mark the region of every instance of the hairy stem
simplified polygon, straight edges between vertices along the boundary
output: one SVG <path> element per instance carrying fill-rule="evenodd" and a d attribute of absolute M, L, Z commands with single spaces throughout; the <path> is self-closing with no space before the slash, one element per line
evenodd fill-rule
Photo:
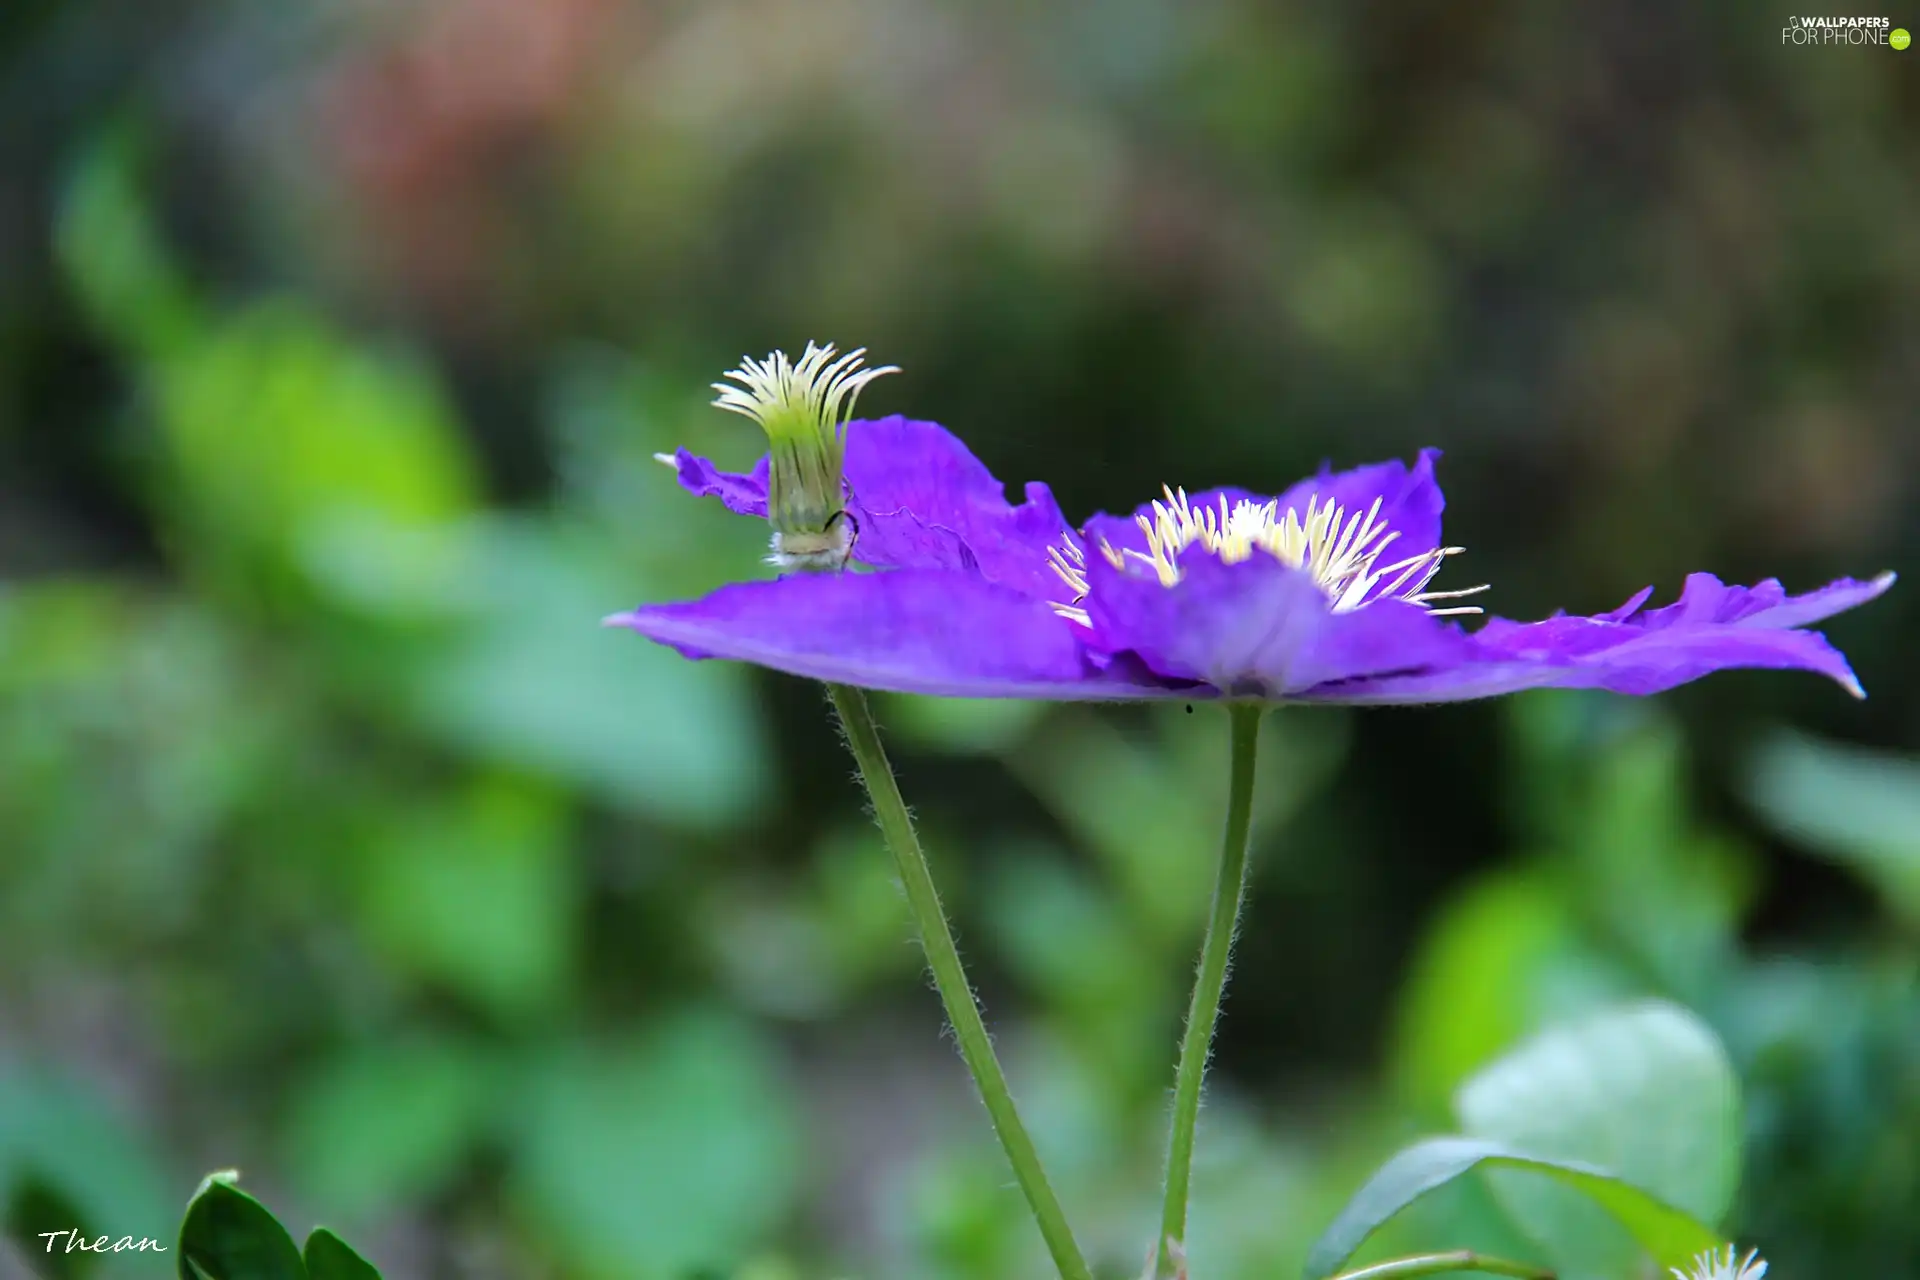
<path fill-rule="evenodd" d="M 827 687 L 886 841 L 894 856 L 927 960 L 962 1056 L 982 1097 L 997 1135 L 1063 1280 L 1091 1280 L 1091 1275 L 1018 1112 L 971 989 L 910 816 L 885 753 L 865 697 L 858 688 L 828 682 Z"/>
<path fill-rule="evenodd" d="M 1156 1249 L 1158 1280 L 1171 1280 L 1178 1272 L 1178 1247 L 1185 1243 L 1193 1150 L 1204 1076 L 1223 995 L 1232 945 L 1245 890 L 1253 786 L 1259 727 L 1264 707 L 1242 703 L 1229 706 L 1232 746 L 1227 817 L 1210 913 L 1177 1068 L 1166 1173 L 1162 1225 Z"/>

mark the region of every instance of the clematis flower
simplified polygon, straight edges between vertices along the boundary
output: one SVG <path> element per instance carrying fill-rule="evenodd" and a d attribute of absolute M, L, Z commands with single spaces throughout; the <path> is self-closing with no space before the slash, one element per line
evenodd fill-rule
<path fill-rule="evenodd" d="M 1087 700 L 1240 698 L 1282 702 L 1391 704 L 1453 702 L 1541 687 L 1601 688 L 1627 694 L 1653 694 L 1727 667 L 1794 668 L 1822 673 L 1864 696 L 1843 655 L 1806 626 L 1875 598 L 1895 581 L 1891 572 L 1865 582 L 1847 579 L 1792 597 L 1774 580 L 1741 588 L 1704 573 L 1691 574 L 1677 603 L 1648 610 L 1649 588 L 1608 613 L 1523 623 L 1494 618 L 1469 631 L 1457 619 L 1480 611 L 1461 602 L 1486 588 L 1433 589 L 1438 573 L 1461 549 L 1441 543 L 1442 493 L 1433 475 L 1438 450 L 1423 450 L 1411 466 L 1395 461 L 1310 477 L 1272 498 L 1229 487 L 1191 494 L 1171 488 L 1127 517 L 1099 515 L 1073 528 L 1044 484 L 1029 483 L 1019 505 L 962 442 L 937 424 L 896 416 L 844 425 L 847 538 L 830 552 L 871 572 L 804 573 L 726 586 L 699 600 L 646 606 L 608 618 L 694 658 L 736 659 L 814 678 L 887 690 L 954 696 Z M 748 473 L 727 473 L 684 450 L 664 456 L 685 489 L 757 518 L 779 508 L 779 457 Z"/>
<path fill-rule="evenodd" d="M 1728 1245 L 1722 1253 L 1711 1252 L 1703 1253 L 1696 1258 L 1690 1270 L 1671 1269 L 1672 1276 L 1679 1280 L 1762 1280 L 1768 1269 L 1767 1263 L 1759 1258 L 1757 1251 L 1750 1251 L 1744 1259 L 1739 1258 L 1733 1245 Z"/>

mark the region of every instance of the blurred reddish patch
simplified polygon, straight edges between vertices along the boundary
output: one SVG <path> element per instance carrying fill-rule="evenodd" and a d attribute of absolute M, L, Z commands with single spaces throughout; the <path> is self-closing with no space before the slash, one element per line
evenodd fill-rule
<path fill-rule="evenodd" d="M 321 88 L 318 130 L 323 153 L 345 182 L 368 223 L 366 230 L 383 277 L 436 309 L 462 307 L 472 300 L 498 231 L 503 188 L 521 164 L 540 152 L 557 126 L 596 81 L 596 62 L 616 21 L 611 0 L 432 0 L 413 21 L 370 43 L 334 68 Z"/>

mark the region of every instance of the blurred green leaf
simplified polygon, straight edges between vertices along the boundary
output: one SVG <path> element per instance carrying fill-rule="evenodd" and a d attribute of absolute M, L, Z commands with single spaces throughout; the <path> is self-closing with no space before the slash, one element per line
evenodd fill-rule
<path fill-rule="evenodd" d="M 270 1212 L 232 1183 L 233 1174 L 214 1174 L 205 1179 L 190 1202 L 181 1227 L 177 1263 L 180 1280 L 302 1280 L 307 1271 L 294 1241 Z"/>
<path fill-rule="evenodd" d="M 1659 989 L 1694 999 L 1706 998 L 1732 958 L 1737 922 L 1753 897 L 1754 879 L 1748 857 L 1734 842 L 1702 826 L 1692 812 L 1685 743 L 1677 725 L 1658 707 L 1586 692 L 1542 691 L 1513 699 L 1508 708 L 1508 733 L 1520 763 L 1519 784 L 1508 792 L 1516 817 L 1545 851 L 1565 860 L 1567 898 L 1592 935 Z"/>
<path fill-rule="evenodd" d="M 1503 700 L 1506 741 L 1513 753 L 1512 783 L 1501 796 L 1511 809 L 1510 817 L 1529 841 L 1557 849 L 1577 842 L 1590 811 L 1595 761 L 1608 757 L 1637 735 L 1658 731 L 1661 715 L 1654 704 L 1595 691 L 1535 690 Z"/>
<path fill-rule="evenodd" d="M 217 869 L 217 841 L 251 802 L 290 741 L 287 687 L 250 681 L 252 655 L 242 638 L 220 618 L 145 585 L 104 579 L 48 579 L 0 594 L 0 778 L 0 834 L 9 855 L 0 859 L 0 949 L 60 948 L 79 953 L 112 950 L 144 939 L 170 946 L 197 918 Z"/>
<path fill-rule="evenodd" d="M 890 1217 L 907 1223 L 914 1236 L 915 1252 L 937 1276 L 986 1277 L 1021 1274 L 1032 1224 L 1010 1208 L 1003 1190 L 1006 1166 L 1003 1154 L 978 1144 L 955 1145 L 928 1151 L 905 1176 L 894 1183 L 887 1207 Z"/>
<path fill-rule="evenodd" d="M 1689 807 L 1684 745 L 1679 729 L 1663 717 L 1649 717 L 1643 728 L 1623 735 L 1581 771 L 1587 792 L 1582 807 L 1564 815 L 1572 829 L 1568 844 L 1576 856 L 1579 899 L 1588 913 L 1671 991 L 1696 995 L 1705 989 L 1726 961 L 1740 913 L 1751 896 L 1751 877 L 1735 847 L 1698 831 Z"/>
<path fill-rule="evenodd" d="M 124 130 L 105 134 L 76 164 L 62 209 L 58 236 L 66 269 L 99 326 L 121 343 L 145 380 L 161 441 L 155 490 L 180 538 L 179 549 L 200 563 L 259 582 L 306 575 L 305 561 L 348 527 L 402 532 L 467 514 L 474 506 L 477 479 L 454 415 L 429 367 L 405 353 L 356 342 L 294 297 L 254 304 L 216 316 L 200 316 L 145 203 L 136 135 Z"/>
<path fill-rule="evenodd" d="M 189 552 L 222 565 L 238 557 L 264 558 L 265 569 L 309 576 L 309 563 L 344 526 L 405 531 L 448 521 L 472 511 L 477 481 L 456 421 L 434 374 L 415 356 L 356 343 L 302 304 L 284 299 L 239 310 L 151 372 L 171 483 L 164 492 Z"/>
<path fill-rule="evenodd" d="M 1666 1002 L 1648 1001 L 1616 1008 L 1543 1032 L 1463 1085 L 1454 1103 L 1467 1134 L 1553 1160 L 1570 1161 L 1609 1171 L 1706 1223 L 1719 1223 L 1731 1204 L 1739 1176 L 1741 1137 L 1738 1092 L 1733 1070 L 1712 1031 L 1688 1011 Z M 1627 1276 L 1637 1251 L 1624 1232 L 1591 1203 L 1566 1188 L 1496 1171 L 1489 1175 L 1495 1194 L 1520 1227 L 1547 1249 L 1557 1267 L 1571 1275 Z"/>
<path fill-rule="evenodd" d="M 554 1004 L 566 987 L 575 940 L 575 885 L 568 856 L 569 816 L 561 799 L 540 786 L 498 778 L 477 783 L 467 794 L 435 808 L 395 815 L 394 825 L 371 841 L 361 872 L 363 918 L 370 934 L 387 954 L 420 976 L 445 982 L 504 1019 L 524 1017 Z"/>
<path fill-rule="evenodd" d="M 1155 978 L 1158 968 L 1152 953 L 1144 950 L 1104 892 L 1042 849 L 1020 849 L 999 864 L 989 890 L 992 903 L 988 912 L 1001 946 L 1014 968 L 1054 1005 L 1073 1008 L 1147 1005 L 1157 1011 L 1167 991 Z"/>
<path fill-rule="evenodd" d="M 1537 1026 L 1548 1009 L 1601 1001 L 1620 992 L 1601 977 L 1603 961 L 1580 943 L 1577 923 L 1558 882 L 1540 871 L 1500 872 L 1469 884 L 1444 907 L 1422 944 L 1401 993 L 1393 1056 L 1395 1077 L 1404 1098 L 1422 1113 L 1442 1113 L 1460 1082 Z"/>
<path fill-rule="evenodd" d="M 765 521 L 734 515 L 717 502 L 688 495 L 655 455 L 684 446 L 732 469 L 745 469 L 765 446 L 764 436 L 742 420 L 713 410 L 704 379 L 688 379 L 682 366 L 660 361 L 656 349 L 642 354 L 618 348 L 569 346 L 556 361 L 545 386 L 545 413 L 559 487 L 570 515 L 595 526 L 597 536 L 658 576 L 661 596 L 676 596 L 709 590 L 715 581 L 736 578 L 764 557 L 768 537 Z"/>
<path fill-rule="evenodd" d="M 833 944 L 820 917 L 799 893 L 777 891 L 762 883 L 728 881 L 715 885 L 702 904 L 701 932 L 731 995 L 742 1007 L 786 1018 L 821 1019 L 838 1007 L 844 997 L 843 976 L 835 961 Z"/>
<path fill-rule="evenodd" d="M 853 981 L 919 971 L 923 963 L 917 945 L 912 944 L 913 927 L 893 862 L 872 822 L 837 828 L 825 834 L 808 856 L 811 894 L 825 941 L 844 980 Z"/>
<path fill-rule="evenodd" d="M 1148 745 L 1125 734 L 1110 721 L 1071 709 L 1050 717 L 1044 730 L 1011 758 L 1015 768 L 1078 838 L 1084 841 L 1110 866 L 1128 905 L 1156 937 L 1184 937 L 1203 909 L 1210 883 L 1211 847 L 1220 798 L 1185 793 L 1172 787 L 1167 762 Z"/>
<path fill-rule="evenodd" d="M 1912 1206 L 1920 1201 L 1920 985 L 1913 958 L 1896 953 L 1864 963 L 1857 957 L 1771 957 L 1747 968 L 1719 1016 L 1741 1068 L 1750 1176 L 1741 1193 L 1740 1218 L 1767 1227 L 1769 1259 L 1782 1274 L 1871 1275 L 1897 1257 L 1904 1267 L 1911 1248 Z"/>
<path fill-rule="evenodd" d="M 195 335 L 202 318 L 184 276 L 172 260 L 141 184 L 149 139 L 135 125 L 123 124 L 104 129 L 81 150 L 70 172 L 57 214 L 56 242 L 61 264 L 93 323 L 133 353 L 150 358 L 171 352 Z"/>
<path fill-rule="evenodd" d="M 879 719 L 907 743 L 957 754 L 996 754 L 1012 748 L 1047 711 L 1047 703 L 1027 700 L 943 698 L 916 695 L 882 694 L 882 706 L 878 709 Z"/>
<path fill-rule="evenodd" d="M 1085 1053 L 1110 1083 L 1157 1091 L 1166 1085 L 1165 1016 L 1178 999 L 1173 976 L 1159 961 L 1158 952 L 1132 928 L 1110 892 L 1068 867 L 1055 849 L 1015 847 L 999 860 L 987 888 L 986 912 L 999 953 L 1040 1002 L 1072 1029 Z"/>
<path fill-rule="evenodd" d="M 741 669 L 728 663 L 694 662 L 625 630 L 602 628 L 599 620 L 645 596 L 646 588 L 576 530 L 571 535 L 525 522 L 500 521 L 475 529 L 463 592 L 470 613 L 456 636 L 401 691 L 431 729 L 484 758 L 540 773 L 585 789 L 609 804 L 699 826 L 727 821 L 759 801 L 769 783 L 765 742 Z"/>
<path fill-rule="evenodd" d="M 1196 1165 L 1189 1229 L 1188 1258 L 1189 1274 L 1273 1278 L 1295 1275 L 1320 1225 L 1330 1219 L 1339 1207 L 1339 1176 L 1328 1167 L 1344 1158 L 1298 1141 L 1293 1133 L 1265 1121 L 1254 1098 L 1221 1099 L 1217 1090 L 1213 1118 L 1202 1122 L 1209 1137 Z M 1162 1121 L 1166 1086 L 1164 1077 L 1150 1097 L 1155 1121 Z M 1343 1147 L 1351 1141 L 1358 1127 L 1344 1127 L 1337 1140 Z M 1217 1109 L 1223 1100 L 1231 1107 L 1224 1115 Z"/>
<path fill-rule="evenodd" d="M 1186 947 L 1209 894 L 1227 773 L 1228 737 L 1219 708 L 1204 706 L 1191 715 L 1174 706 L 1153 711 L 1147 732 L 1129 732 L 1112 721 L 1077 710 L 1057 710 L 1007 758 L 1010 765 L 1062 821 L 1113 869 L 1129 912 L 1157 945 Z M 1344 720 L 1315 717 L 1310 727 L 1271 716 L 1264 727 L 1255 792 L 1255 833 L 1274 828 L 1325 785 L 1345 752 Z"/>
<path fill-rule="evenodd" d="M 304 1252 L 304 1259 L 308 1280 L 380 1280 L 380 1272 L 352 1249 L 337 1235 L 327 1228 L 318 1228 L 309 1235 Z"/>
<path fill-rule="evenodd" d="M 767 1233 L 785 1219 L 799 1185 L 797 1118 L 781 1081 L 773 1048 L 748 1024 L 715 1012 L 692 1012 L 656 1021 L 646 1039 L 627 1045 L 569 1048 L 531 1063 L 524 1099 L 514 1112 L 518 1123 L 513 1181 L 520 1206 L 545 1229 L 555 1249 L 587 1273 L 671 1278 L 699 1266 L 723 1266 L 750 1255 Z"/>
<path fill-rule="evenodd" d="M 1779 831 L 1857 872 L 1909 924 L 1920 925 L 1920 764 L 1905 758 L 1847 747 L 1785 732 L 1770 736 L 1757 752 L 1748 771 L 1746 791 L 1750 801 Z"/>
<path fill-rule="evenodd" d="M 1311 1250 L 1305 1269 L 1306 1280 L 1321 1280 L 1334 1274 L 1378 1228 L 1415 1200 L 1465 1174 L 1484 1167 L 1515 1169 L 1550 1179 L 1578 1192 L 1606 1211 L 1662 1266 L 1683 1266 L 1699 1253 L 1721 1243 L 1715 1232 L 1681 1211 L 1606 1171 L 1581 1164 L 1535 1156 L 1496 1143 L 1470 1138 L 1435 1138 L 1418 1143 L 1397 1153 L 1360 1189 Z"/>
<path fill-rule="evenodd" d="M 396 1043 L 382 1038 L 333 1056 L 295 1087 L 283 1142 L 289 1167 L 311 1200 L 350 1222 L 369 1220 L 384 1207 L 429 1199 L 443 1189 L 471 1148 L 487 1134 L 492 1121 L 494 1067 L 477 1046 L 450 1040 L 403 1040 Z"/>
<path fill-rule="evenodd" d="M 1522 1232 L 1500 1206 L 1485 1176 L 1459 1178 L 1439 1185 L 1410 1202 L 1371 1235 L 1348 1267 L 1413 1255 L 1441 1246 L 1509 1259 L 1523 1259 L 1539 1256 L 1540 1246 Z M 1324 1210 L 1319 1221 L 1329 1222 L 1346 1207 L 1346 1201 L 1338 1201 Z"/>

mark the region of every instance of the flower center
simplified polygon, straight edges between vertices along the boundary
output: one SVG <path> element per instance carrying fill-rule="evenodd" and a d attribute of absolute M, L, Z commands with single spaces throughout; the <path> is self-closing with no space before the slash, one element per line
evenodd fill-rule
<path fill-rule="evenodd" d="M 1310 499 L 1304 514 L 1291 506 L 1281 513 L 1277 499 L 1262 503 L 1245 498 L 1230 505 L 1223 494 L 1215 506 L 1194 507 L 1183 490 L 1163 489 L 1164 501 L 1153 501 L 1150 515 L 1135 516 L 1147 548 L 1118 550 L 1103 542 L 1099 550 L 1117 569 L 1132 561 L 1151 567 L 1163 586 L 1173 587 L 1181 580 L 1180 555 L 1195 545 L 1228 565 L 1245 561 L 1257 550 L 1309 575 L 1329 600 L 1334 612 L 1352 611 L 1381 598 L 1416 604 L 1438 617 L 1481 613 L 1473 606 L 1431 608 L 1431 602 L 1470 596 L 1489 589 L 1485 584 L 1461 590 L 1430 592 L 1425 589 L 1446 559 L 1464 549 L 1445 546 L 1382 565 L 1383 553 L 1400 535 L 1379 518 L 1380 498 L 1365 512 L 1348 512 L 1335 502 Z M 1049 550 L 1049 564 L 1074 594 L 1072 602 L 1052 604 L 1056 613 L 1087 626 L 1091 621 L 1081 604 L 1089 591 L 1083 551 L 1069 538 Z"/>

